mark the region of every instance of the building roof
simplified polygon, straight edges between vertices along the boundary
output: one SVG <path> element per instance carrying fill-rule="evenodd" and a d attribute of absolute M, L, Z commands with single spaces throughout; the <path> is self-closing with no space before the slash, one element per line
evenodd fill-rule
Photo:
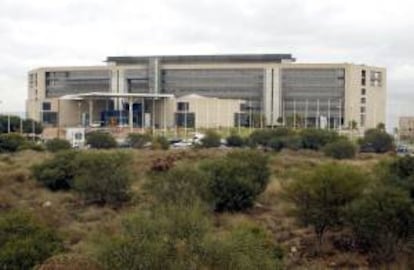
<path fill-rule="evenodd" d="M 121 93 L 99 92 L 91 92 L 89 93 L 78 94 L 70 95 L 66 95 L 59 98 L 59 99 L 64 100 L 74 100 L 95 99 L 119 98 L 172 98 L 175 96 L 171 94 L 146 93 Z"/>
<path fill-rule="evenodd" d="M 229 55 L 221 54 L 217 55 L 184 55 L 144 56 L 111 56 L 107 57 L 106 62 L 114 62 L 118 64 L 127 64 L 148 63 L 150 59 L 157 59 L 163 63 L 201 63 L 212 62 L 216 63 L 227 62 L 235 63 L 246 62 L 275 62 L 279 63 L 284 60 L 293 61 L 297 60 L 290 54 L 227 54 Z"/>

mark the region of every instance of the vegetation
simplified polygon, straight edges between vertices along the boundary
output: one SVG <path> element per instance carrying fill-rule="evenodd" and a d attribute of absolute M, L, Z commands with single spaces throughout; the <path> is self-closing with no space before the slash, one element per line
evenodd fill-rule
<path fill-rule="evenodd" d="M 326 145 L 325 146 L 323 150 L 326 156 L 328 156 L 337 159 L 350 159 L 355 157 L 357 151 L 356 147 L 352 142 L 345 138 L 333 142 Z"/>
<path fill-rule="evenodd" d="M 152 141 L 152 149 L 155 150 L 161 149 L 162 150 L 168 150 L 170 146 L 170 144 L 166 137 L 160 136 L 156 136 Z"/>
<path fill-rule="evenodd" d="M 361 150 L 367 152 L 385 153 L 386 152 L 391 151 L 394 149 L 394 145 L 392 136 L 388 134 L 385 130 L 381 129 L 370 129 L 366 131 L 365 132 L 364 137 L 358 142 L 361 146 Z"/>
<path fill-rule="evenodd" d="M 47 227 L 28 214 L 20 212 L 11 211 L 0 214 L 0 269 L 14 269 L 18 270 L 23 269 L 30 269 L 47 258 L 63 250 L 63 243 L 62 241 L 55 231 Z"/>
<path fill-rule="evenodd" d="M 232 134 L 226 138 L 227 145 L 231 147 L 241 147 L 245 144 L 245 140 L 240 136 L 236 134 Z"/>
<path fill-rule="evenodd" d="M 43 129 L 42 125 L 38 122 L 31 119 L 21 119 L 20 117 L 16 116 L 10 116 L 10 132 L 14 133 L 22 131 L 24 133 L 30 133 L 41 134 L 43 130 Z M 9 117 L 6 115 L 0 115 L 0 134 L 3 133 L 8 133 L 9 123 Z"/>
<path fill-rule="evenodd" d="M 45 145 L 47 150 L 51 152 L 57 152 L 59 151 L 71 149 L 71 145 L 69 141 L 64 139 L 57 138 L 53 138 L 55 139 L 48 140 Z"/>
<path fill-rule="evenodd" d="M 303 129 L 300 134 L 300 135 L 302 139 L 302 145 L 304 149 L 318 150 L 322 149 L 324 146 L 337 140 L 338 139 L 338 135 L 336 132 L 328 130 L 318 129 Z"/>
<path fill-rule="evenodd" d="M 213 130 L 207 130 L 204 137 L 201 139 L 201 143 L 202 147 L 209 148 L 215 147 L 219 147 L 221 143 L 220 142 L 221 137 L 220 136 L 218 133 Z"/>
<path fill-rule="evenodd" d="M 348 210 L 349 220 L 352 230 L 362 250 L 370 254 L 370 261 L 375 264 L 379 264 L 383 262 L 389 263 L 395 260 L 397 254 L 405 249 L 414 236 L 414 211 L 412 203 L 407 193 L 392 187 L 391 186 L 374 188 L 370 193 L 358 200 L 352 203 Z"/>
<path fill-rule="evenodd" d="M 360 196 L 363 190 L 362 187 L 367 180 L 366 176 L 356 168 L 344 165 L 332 163 L 323 165 L 318 167 L 309 173 L 296 178 L 295 180 L 285 187 L 286 198 L 294 204 L 295 208 L 295 215 L 300 222 L 305 225 L 311 225 L 314 229 L 318 242 L 318 250 L 322 244 L 323 236 L 326 231 L 344 223 L 344 208 Z"/>
<path fill-rule="evenodd" d="M 3 152 L 15 152 L 19 150 L 19 148 L 23 146 L 26 142 L 25 138 L 19 134 L 15 133 L 6 134 L 8 133 L 4 134 L 0 134 L 0 153 Z"/>
<path fill-rule="evenodd" d="M 260 152 L 251 150 L 235 151 L 222 158 L 206 161 L 201 165 L 201 169 L 207 174 L 209 192 L 211 196 L 212 202 L 216 211 L 240 211 L 252 207 L 257 196 L 264 191 L 268 183 L 270 174 L 268 167 L 268 157 Z"/>
<path fill-rule="evenodd" d="M 144 148 L 145 145 L 151 142 L 151 136 L 148 134 L 131 133 L 129 134 L 128 135 L 127 140 L 130 146 L 134 148 L 140 149 Z"/>
<path fill-rule="evenodd" d="M 90 152 L 83 152 L 77 155 L 75 161 L 76 171 L 74 179 L 74 188 L 87 202 L 92 203 L 118 205 L 123 202 L 127 201 L 130 197 L 130 187 L 132 174 L 131 173 L 129 165 L 131 161 L 130 156 L 123 152 L 98 152 L 92 151 Z"/>
<path fill-rule="evenodd" d="M 116 141 L 111 134 L 103 132 L 97 131 L 92 131 L 94 132 L 87 133 L 86 136 L 86 142 L 91 148 L 102 149 L 108 149 L 117 147 L 117 143 Z"/>

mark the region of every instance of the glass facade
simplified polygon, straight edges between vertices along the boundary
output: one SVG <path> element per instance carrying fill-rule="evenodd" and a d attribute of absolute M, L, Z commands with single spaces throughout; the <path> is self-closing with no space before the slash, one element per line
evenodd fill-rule
<path fill-rule="evenodd" d="M 65 95 L 74 94 L 78 94 L 92 92 L 109 92 L 111 80 L 110 75 L 110 71 L 106 70 L 82 70 L 84 71 L 76 70 L 77 71 L 71 70 L 73 71 L 64 71 L 46 72 L 46 97 L 57 97 Z"/>
<path fill-rule="evenodd" d="M 127 88 L 128 93 L 148 93 L 149 91 L 149 87 L 148 70 L 144 69 L 132 69 L 130 70 L 126 70 L 125 73 L 125 77 Z"/>
<path fill-rule="evenodd" d="M 345 69 L 338 69 L 321 68 L 319 69 L 283 69 L 281 78 L 282 102 L 282 113 L 285 123 L 289 125 L 312 127 L 321 126 L 321 119 L 325 119 L 327 126 L 333 128 L 337 127 L 341 124 L 343 124 L 344 108 L 345 80 Z"/>
<path fill-rule="evenodd" d="M 162 77 L 161 82 L 161 92 L 171 94 L 178 96 L 182 96 L 190 94 L 196 94 L 209 97 L 228 98 L 234 99 L 255 100 L 262 100 L 264 81 L 264 73 L 263 69 L 182 69 L 178 70 L 168 69 L 161 70 Z"/>

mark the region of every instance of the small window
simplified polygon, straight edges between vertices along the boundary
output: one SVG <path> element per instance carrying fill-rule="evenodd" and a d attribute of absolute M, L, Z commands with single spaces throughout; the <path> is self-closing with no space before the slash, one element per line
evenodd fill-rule
<path fill-rule="evenodd" d="M 366 111 L 366 107 L 361 107 L 360 110 L 361 113 L 365 113 Z"/>
<path fill-rule="evenodd" d="M 362 70 L 361 73 L 361 75 L 363 78 L 366 77 L 366 70 Z"/>
<path fill-rule="evenodd" d="M 49 102 L 43 102 L 42 105 L 42 110 L 45 111 L 50 111 L 51 109 L 51 103 Z"/>
<path fill-rule="evenodd" d="M 366 90 L 367 89 L 363 88 L 361 90 L 361 95 L 366 95 Z"/>
<path fill-rule="evenodd" d="M 189 111 L 189 103 L 187 102 L 178 102 L 177 105 L 177 111 Z"/>
<path fill-rule="evenodd" d="M 366 104 L 366 99 L 367 98 L 363 97 L 361 99 L 361 104 Z"/>
<path fill-rule="evenodd" d="M 244 103 L 241 103 L 240 106 L 240 111 L 247 111 L 249 108 L 248 104 Z"/>
<path fill-rule="evenodd" d="M 361 85 L 364 86 L 366 85 L 366 79 L 364 76 L 361 80 Z"/>

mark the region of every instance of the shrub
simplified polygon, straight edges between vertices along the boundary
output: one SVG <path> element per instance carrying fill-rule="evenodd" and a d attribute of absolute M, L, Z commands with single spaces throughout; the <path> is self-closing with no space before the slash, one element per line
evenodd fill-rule
<path fill-rule="evenodd" d="M 31 141 L 26 140 L 25 143 L 20 146 L 18 150 L 20 151 L 27 150 L 31 150 L 39 152 L 45 151 L 45 148 L 43 144 L 37 142 Z"/>
<path fill-rule="evenodd" d="M 225 157 L 207 161 L 204 161 L 201 165 L 202 170 L 204 170 L 208 178 L 208 187 L 211 198 L 212 204 L 217 211 L 236 211 L 243 210 L 252 206 L 257 196 L 264 191 L 269 180 L 268 157 L 262 153 L 252 150 L 238 151 L 230 153 Z"/>
<path fill-rule="evenodd" d="M 10 131 L 13 132 L 20 132 L 21 128 L 22 128 L 24 133 L 31 133 L 40 134 L 42 133 L 43 129 L 42 125 L 38 122 L 34 121 L 31 119 L 24 119 L 22 122 L 20 117 L 16 116 L 10 116 Z M 8 131 L 8 127 L 9 117 L 6 115 L 0 115 L 0 133 L 7 133 Z"/>
<path fill-rule="evenodd" d="M 139 149 L 143 148 L 147 143 L 151 142 L 151 136 L 148 134 L 130 133 L 127 138 L 128 143 L 132 146 L 131 147 Z"/>
<path fill-rule="evenodd" d="M 207 130 L 209 131 L 206 131 L 205 135 L 201 140 L 202 147 L 208 148 L 219 147 L 221 143 L 220 140 L 221 139 L 219 134 L 216 132 L 212 130 Z"/>
<path fill-rule="evenodd" d="M 49 257 L 55 254 L 63 249 L 63 244 L 61 239 L 57 236 L 56 232 L 40 223 L 31 216 L 20 212 L 13 211 L 0 214 L 0 269 L 31 269 L 36 265 L 40 263 Z"/>
<path fill-rule="evenodd" d="M 52 190 L 65 190 L 70 189 L 73 185 L 73 180 L 78 169 L 74 161 L 75 157 L 79 153 L 75 151 L 64 151 L 56 154 L 52 159 L 46 160 L 39 164 L 34 165 L 31 169 L 33 174 L 34 178 L 45 186 Z"/>
<path fill-rule="evenodd" d="M 390 262 L 394 260 L 398 252 L 402 251 L 414 235 L 414 213 L 411 200 L 408 195 L 400 190 L 388 186 L 386 187 L 381 186 L 376 188 L 362 198 L 352 203 L 348 210 L 349 223 L 359 244 L 364 251 L 370 253 L 370 258 L 373 263 L 382 262 Z"/>
<path fill-rule="evenodd" d="M 228 146 L 233 147 L 242 147 L 244 144 L 245 143 L 243 138 L 240 136 L 236 134 L 231 134 L 230 136 L 226 138 L 227 144 Z"/>
<path fill-rule="evenodd" d="M 24 137 L 19 134 L 15 133 L 11 133 L 9 134 L 0 134 L 0 152 L 15 152 L 19 150 L 19 148 L 25 144 L 26 140 Z"/>
<path fill-rule="evenodd" d="M 277 151 L 277 152 L 281 150 L 286 146 L 285 142 L 285 138 L 281 137 L 274 137 L 269 141 L 268 146 L 275 151 Z"/>
<path fill-rule="evenodd" d="M 408 156 L 400 157 L 385 164 L 379 164 L 384 168 L 379 168 L 378 172 L 379 171 L 384 170 L 385 166 L 385 175 L 383 175 L 384 180 L 385 180 L 390 184 L 395 185 L 409 191 L 411 198 L 414 198 L 414 157 L 406 155 Z"/>
<path fill-rule="evenodd" d="M 57 152 L 59 151 L 71 149 L 71 145 L 69 141 L 64 139 L 57 138 L 53 138 L 55 139 L 48 140 L 45 145 L 46 145 L 46 149 L 51 152 Z"/>
<path fill-rule="evenodd" d="M 301 131 L 300 135 L 302 139 L 302 146 L 306 149 L 319 150 L 327 144 L 335 141 L 338 139 L 338 135 L 336 132 L 328 130 L 318 129 L 305 129 Z"/>
<path fill-rule="evenodd" d="M 351 142 L 347 139 L 342 139 L 328 144 L 324 147 L 323 152 L 324 150 L 325 155 L 336 159 L 350 159 L 355 157 L 356 151 L 356 146 Z"/>
<path fill-rule="evenodd" d="M 384 153 L 390 151 L 392 151 L 394 148 L 393 140 L 392 136 L 385 132 L 385 130 L 375 129 L 370 129 L 365 132 L 364 136 L 359 142 L 361 146 L 361 150 L 367 152 L 372 151 L 378 153 Z"/>
<path fill-rule="evenodd" d="M 97 131 L 93 131 L 95 132 L 91 132 L 86 135 L 86 143 L 90 145 L 92 148 L 103 149 L 115 148 L 117 145 L 116 141 L 111 134 Z"/>
<path fill-rule="evenodd" d="M 161 136 L 157 136 L 153 139 L 152 144 L 152 149 L 155 150 L 160 150 L 158 149 L 164 150 L 168 150 L 170 146 L 170 144 L 166 137 Z"/>
<path fill-rule="evenodd" d="M 77 169 L 74 180 L 74 189 L 78 192 L 85 198 L 88 203 L 109 204 L 117 205 L 129 199 L 131 178 L 132 174 L 129 166 L 131 162 L 131 156 L 123 152 L 103 152 L 91 151 L 89 152 L 80 152 L 76 157 L 75 162 Z"/>
<path fill-rule="evenodd" d="M 159 203 L 173 204 L 177 205 L 178 204 L 189 205 L 200 199 L 207 201 L 207 182 L 206 175 L 200 170 L 189 165 L 182 165 L 172 169 L 165 173 L 152 174 L 145 186 L 147 190 L 158 199 Z"/>
<path fill-rule="evenodd" d="M 306 226 L 309 225 L 313 226 L 318 242 L 318 250 L 322 243 L 323 235 L 327 229 L 334 227 L 343 223 L 344 208 L 361 194 L 367 178 L 363 173 L 356 168 L 349 166 L 332 163 L 319 166 L 313 171 L 307 174 L 297 176 L 293 181 L 286 185 L 284 191 L 286 198 L 295 205 L 295 209 L 294 213 L 298 220 Z"/>
<path fill-rule="evenodd" d="M 275 129 L 268 129 L 256 130 L 251 133 L 249 138 L 249 142 L 251 145 L 255 145 L 268 146 L 271 140 L 272 139 L 276 137 L 284 137 L 293 136 L 294 132 L 290 129 L 281 127 L 279 127 Z"/>

